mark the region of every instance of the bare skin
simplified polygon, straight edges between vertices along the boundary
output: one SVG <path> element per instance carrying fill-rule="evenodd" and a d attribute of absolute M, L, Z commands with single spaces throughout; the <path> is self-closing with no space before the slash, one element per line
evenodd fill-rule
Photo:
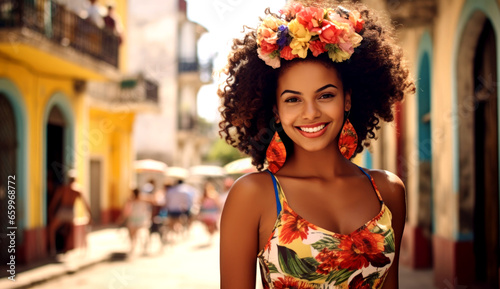
<path fill-rule="evenodd" d="M 351 108 L 350 95 L 343 92 L 342 84 L 334 69 L 315 63 L 296 64 L 281 75 L 278 81 L 277 102 L 277 116 L 287 134 L 294 143 L 294 154 L 288 158 L 284 166 L 275 174 L 282 187 L 290 207 L 302 217 L 312 223 L 327 230 L 348 235 L 376 216 L 381 210 L 380 203 L 370 181 L 358 167 L 343 157 L 337 146 L 337 137 L 341 128 L 343 113 Z M 221 227 L 221 288 L 255 288 L 256 264 L 257 255 L 264 247 L 271 235 L 277 216 L 276 202 L 272 180 L 267 172 L 248 174 L 236 181 L 229 194 L 222 214 Z M 393 215 L 392 224 L 395 234 L 396 254 L 383 288 L 388 289 L 398 288 L 398 273 L 399 251 L 406 213 L 405 189 L 401 180 L 393 174 L 382 170 L 365 170 L 372 176 L 385 203 Z M 320 137 L 308 138 L 298 131 L 300 126 L 312 125 L 326 124 L 325 131 Z"/>
<path fill-rule="evenodd" d="M 55 255 L 56 250 L 55 243 L 55 233 L 62 225 L 67 224 L 74 224 L 71 222 L 66 221 L 58 218 L 57 214 L 57 210 L 64 207 L 72 209 L 77 199 L 80 198 L 84 204 L 90 216 L 90 208 L 88 204 L 83 197 L 80 191 L 76 188 L 76 184 L 74 179 L 70 179 L 69 184 L 62 186 L 58 188 L 49 206 L 49 212 L 53 212 L 54 216 L 51 223 L 49 225 L 49 241 L 50 251 L 51 255 Z M 72 234 L 70 233 L 68 237 L 71 238 Z"/>

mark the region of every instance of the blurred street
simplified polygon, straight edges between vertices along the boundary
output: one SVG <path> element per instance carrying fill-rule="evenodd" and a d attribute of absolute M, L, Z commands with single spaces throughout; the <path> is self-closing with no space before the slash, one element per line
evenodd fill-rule
<path fill-rule="evenodd" d="M 70 267 L 86 258 L 108 251 L 111 257 L 109 260 L 79 270 L 74 273 L 66 274 L 26 288 L 107 288 L 112 289 L 135 288 L 151 289 L 155 288 L 212 289 L 219 288 L 219 265 L 218 260 L 219 238 L 217 233 L 211 243 L 209 237 L 201 223 L 194 222 L 189 233 L 185 236 L 175 235 L 169 244 L 165 246 L 163 252 L 160 252 L 159 239 L 154 235 L 147 254 L 143 254 L 142 247 L 138 248 L 132 257 L 125 258 L 125 253 L 129 249 L 126 229 L 107 229 L 95 232 L 93 236 L 89 236 L 89 246 L 86 256 L 82 251 L 74 252 L 62 259 L 65 267 Z M 414 271 L 401 266 L 400 273 L 400 289 L 448 289 L 447 282 L 437 288 L 432 286 L 432 270 Z M 38 274 L 44 274 L 52 269 L 48 265 L 38 269 Z M 19 278 L 22 282 L 23 274 Z"/>

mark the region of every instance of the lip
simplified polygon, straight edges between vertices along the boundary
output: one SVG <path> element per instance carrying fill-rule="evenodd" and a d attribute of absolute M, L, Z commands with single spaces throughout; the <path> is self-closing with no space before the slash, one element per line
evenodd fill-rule
<path fill-rule="evenodd" d="M 309 125 L 305 125 L 297 126 L 296 129 L 304 136 L 308 138 L 314 138 L 318 137 L 322 135 L 326 132 L 326 128 L 328 127 L 330 123 L 316 123 L 318 124 Z M 313 128 L 321 125 L 325 125 L 326 126 L 322 129 L 316 132 L 309 133 L 302 130 L 299 128 Z"/>

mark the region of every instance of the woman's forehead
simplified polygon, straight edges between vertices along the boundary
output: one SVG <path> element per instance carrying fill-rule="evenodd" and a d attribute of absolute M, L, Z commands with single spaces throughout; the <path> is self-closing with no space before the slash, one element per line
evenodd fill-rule
<path fill-rule="evenodd" d="M 312 61 L 304 61 L 302 62 L 297 62 L 285 68 L 280 74 L 278 78 L 278 90 L 283 88 L 290 89 L 290 87 L 314 88 L 314 86 L 322 87 L 326 84 L 332 84 L 341 89 L 342 83 L 338 71 L 332 66 L 326 66 L 320 62 Z"/>

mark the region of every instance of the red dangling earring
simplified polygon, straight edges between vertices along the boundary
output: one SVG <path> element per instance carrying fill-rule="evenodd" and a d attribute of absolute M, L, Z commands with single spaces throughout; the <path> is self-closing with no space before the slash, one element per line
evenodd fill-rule
<path fill-rule="evenodd" d="M 277 131 L 276 131 L 267 149 L 266 153 L 266 157 L 268 165 L 268 169 L 274 174 L 282 167 L 285 162 L 286 158 L 286 150 L 284 144 L 279 135 Z"/>
<path fill-rule="evenodd" d="M 353 126 L 347 117 L 346 116 L 346 120 L 340 133 L 339 141 L 338 144 L 340 151 L 345 158 L 349 160 L 350 160 L 356 150 L 358 142 L 358 137 L 355 130 Z"/>

